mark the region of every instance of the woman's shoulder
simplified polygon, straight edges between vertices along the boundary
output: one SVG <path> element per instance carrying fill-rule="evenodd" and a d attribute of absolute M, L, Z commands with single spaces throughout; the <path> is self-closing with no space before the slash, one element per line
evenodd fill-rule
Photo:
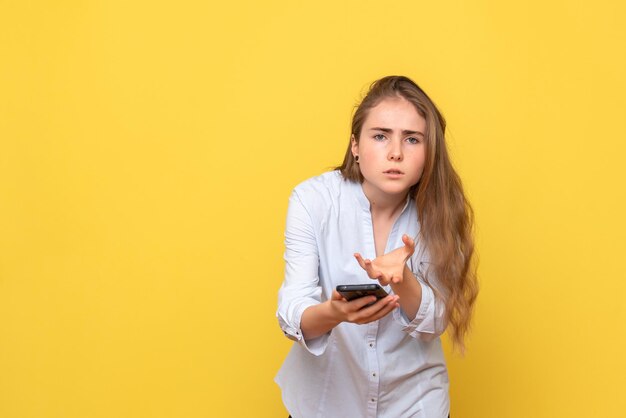
<path fill-rule="evenodd" d="M 333 170 L 308 179 L 300 183 L 293 189 L 292 196 L 297 197 L 306 207 L 315 208 L 321 211 L 325 211 L 332 206 L 336 206 L 338 202 L 347 191 L 352 186 L 349 180 L 345 180 L 339 170 Z"/>
<path fill-rule="evenodd" d="M 341 187 L 341 183 L 345 181 L 339 170 L 333 170 L 310 178 L 299 183 L 293 190 L 300 195 L 318 195 L 322 194 L 324 195 L 338 191 Z"/>

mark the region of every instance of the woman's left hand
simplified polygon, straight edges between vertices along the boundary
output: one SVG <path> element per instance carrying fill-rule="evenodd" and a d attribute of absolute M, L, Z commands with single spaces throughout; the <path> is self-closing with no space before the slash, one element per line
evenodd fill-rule
<path fill-rule="evenodd" d="M 401 283 L 403 279 L 403 273 L 406 261 L 413 253 L 415 249 L 415 244 L 413 239 L 404 233 L 402 239 L 404 246 L 396 249 L 384 255 L 377 257 L 373 260 L 365 259 L 358 253 L 354 254 L 359 264 L 368 274 L 370 278 L 379 280 L 381 285 L 394 284 Z"/>

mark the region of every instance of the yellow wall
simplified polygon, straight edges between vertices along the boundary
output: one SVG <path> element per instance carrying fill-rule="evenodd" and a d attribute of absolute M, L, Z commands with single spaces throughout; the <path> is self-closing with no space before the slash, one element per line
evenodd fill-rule
<path fill-rule="evenodd" d="M 241 2 L 179 1 L 1 1 L 0 11 L 0 416 L 5 418 L 279 417 L 286 416 L 273 377 L 292 343 L 283 337 L 274 318 L 277 291 L 282 279 L 282 238 L 287 199 L 293 185 L 340 162 L 347 142 L 351 109 L 369 83 L 382 75 L 405 74 L 414 78 L 438 102 L 449 122 L 451 150 L 477 214 L 481 291 L 467 357 L 453 356 L 445 339 L 451 379 L 452 413 L 454 417 L 619 417 L 626 409 L 625 219 L 626 7 L 619 1 L 440 2 L 404 1 Z"/>

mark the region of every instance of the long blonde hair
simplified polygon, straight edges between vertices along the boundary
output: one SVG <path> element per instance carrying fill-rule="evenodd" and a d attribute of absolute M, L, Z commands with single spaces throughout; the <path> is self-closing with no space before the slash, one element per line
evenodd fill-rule
<path fill-rule="evenodd" d="M 464 352 L 466 335 L 469 331 L 473 307 L 478 293 L 473 232 L 474 218 L 472 209 L 464 194 L 461 181 L 451 163 L 445 143 L 445 120 L 433 102 L 419 86 L 409 78 L 402 76 L 388 76 L 375 81 L 357 108 L 352 119 L 351 135 L 358 143 L 363 125 L 368 115 L 369 110 L 387 98 L 402 97 L 412 103 L 426 122 L 425 143 L 426 159 L 423 173 L 418 183 L 411 188 L 410 193 L 415 200 L 420 222 L 420 239 L 429 253 L 431 268 L 443 290 L 439 295 L 445 294 L 446 317 L 451 327 L 451 338 L 454 346 Z M 345 179 L 362 183 L 363 179 L 359 166 L 356 162 L 349 143 L 342 165 L 338 167 Z M 425 278 L 428 283 L 428 273 Z"/>

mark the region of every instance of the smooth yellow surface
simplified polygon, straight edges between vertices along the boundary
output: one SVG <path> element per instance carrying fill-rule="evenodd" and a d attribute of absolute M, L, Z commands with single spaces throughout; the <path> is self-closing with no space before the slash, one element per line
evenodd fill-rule
<path fill-rule="evenodd" d="M 302 2 L 120 1 L 0 1 L 0 418 L 285 417 L 286 413 L 273 378 L 291 344 L 281 333 L 274 317 L 277 290 L 282 280 L 283 227 L 289 192 L 299 182 L 340 163 L 347 144 L 352 108 L 372 80 L 388 74 L 409 74 L 435 99 L 448 119 L 451 152 L 476 210 L 481 289 L 467 357 L 453 356 L 447 339 L 453 418 L 622 417 L 626 408 L 625 212 L 626 104 L 626 7 L 619 1 L 440 2 L 363 0 Z"/>

